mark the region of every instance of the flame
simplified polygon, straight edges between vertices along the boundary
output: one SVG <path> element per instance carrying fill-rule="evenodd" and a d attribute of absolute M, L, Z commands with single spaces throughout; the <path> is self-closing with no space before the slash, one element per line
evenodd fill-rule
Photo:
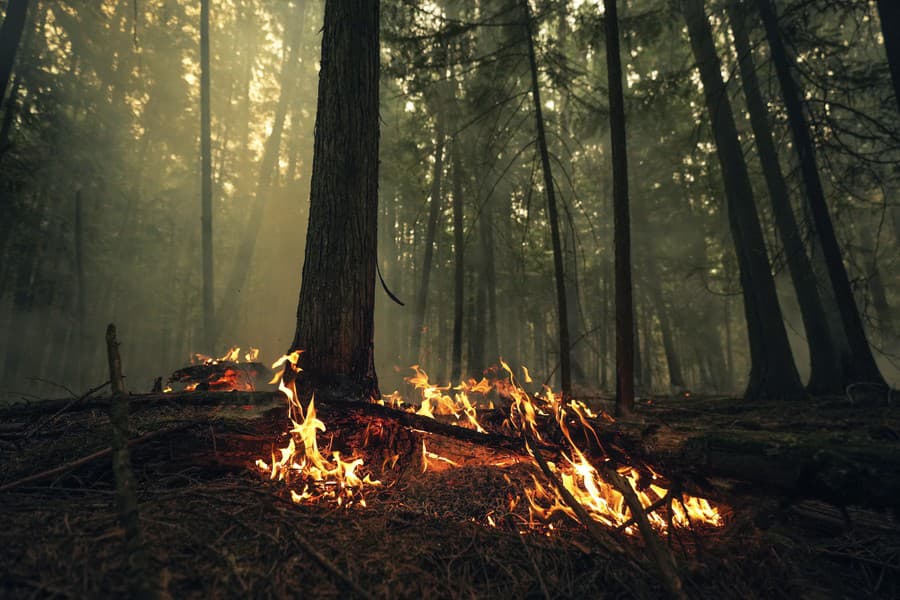
<path fill-rule="evenodd" d="M 473 378 L 452 389 L 450 385 L 441 386 L 430 383 L 427 373 L 417 365 L 413 365 L 414 376 L 409 377 L 405 380 L 415 386 L 421 393 L 422 399 L 419 409 L 414 412 L 419 415 L 435 419 L 435 415 L 453 415 L 457 420 L 456 424 L 470 428 L 482 433 L 487 433 L 477 419 L 477 412 L 475 407 L 469 399 L 469 392 L 485 394 L 491 389 L 490 383 L 486 378 L 476 382 Z M 452 398 L 449 394 L 450 390 L 454 392 Z"/>
<path fill-rule="evenodd" d="M 300 490 L 290 489 L 291 499 L 296 503 L 315 502 L 321 500 L 331 500 L 339 506 L 348 506 L 355 504 L 365 507 L 366 502 L 362 492 L 367 488 L 381 485 L 380 481 L 371 479 L 368 474 L 361 476 L 357 471 L 365 464 L 362 458 L 343 459 L 339 451 L 332 451 L 330 460 L 320 451 L 317 438 L 318 433 L 326 431 L 326 425 L 317 417 L 314 397 L 305 410 L 298 397 L 294 380 L 297 373 L 301 371 L 297 365 L 301 351 L 295 351 L 288 355 L 284 355 L 272 365 L 272 369 L 283 368 L 271 383 L 278 382 L 280 391 L 287 397 L 288 415 L 292 423 L 288 445 L 278 451 L 281 456 L 272 453 L 271 464 L 259 458 L 255 464 L 261 471 L 269 473 L 270 479 L 283 481 L 300 486 Z"/>

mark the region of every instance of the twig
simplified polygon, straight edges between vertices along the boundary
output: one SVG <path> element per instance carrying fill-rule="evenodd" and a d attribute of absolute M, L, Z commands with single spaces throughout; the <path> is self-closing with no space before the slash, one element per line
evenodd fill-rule
<path fill-rule="evenodd" d="M 63 406 L 46 420 L 37 424 L 23 436 L 23 441 L 27 441 L 33 435 L 42 428 L 52 423 L 62 414 L 66 411 L 73 405 L 88 398 L 108 385 L 110 381 L 107 381 L 100 385 L 90 389 L 80 396 L 74 398 Z"/>
<path fill-rule="evenodd" d="M 645 513 L 648 515 L 653 513 L 669 503 L 673 497 L 671 488 L 664 496 L 644 509 Z M 621 531 L 636 523 L 636 518 L 633 516 L 617 527 L 615 531 Z"/>
<path fill-rule="evenodd" d="M 321 553 L 295 528 L 291 528 L 290 531 L 294 539 L 299 546 L 327 571 L 336 578 L 351 591 L 358 596 L 367 600 L 373 600 L 374 598 L 369 592 L 364 589 L 347 574 L 340 570 L 337 566 Z"/>
<path fill-rule="evenodd" d="M 677 572 L 673 555 L 662 543 L 652 528 L 646 513 L 631 485 L 613 468 L 601 463 L 599 469 L 607 480 L 621 493 L 632 514 L 646 544 L 648 554 L 660 573 L 664 584 L 671 597 L 681 600 L 688 600 Z"/>
<path fill-rule="evenodd" d="M 60 474 L 110 455 L 113 449 L 108 447 L 104 449 L 54 468 L 34 474 L 6 484 L 0 485 L 0 493 L 37 481 Z M 195 426 L 197 424 L 192 422 L 152 432 L 128 441 L 128 446 L 132 447 L 159 437 Z"/>

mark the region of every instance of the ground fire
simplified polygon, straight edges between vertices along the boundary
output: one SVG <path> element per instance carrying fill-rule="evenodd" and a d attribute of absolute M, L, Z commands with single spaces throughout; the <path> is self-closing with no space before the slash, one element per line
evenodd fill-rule
<path fill-rule="evenodd" d="M 411 366 L 414 374 L 406 379 L 419 394 L 419 405 L 407 402 L 396 392 L 387 397 L 390 406 L 432 419 L 445 417 L 451 424 L 481 433 L 488 433 L 478 418 L 478 408 L 493 412 L 496 404 L 504 406 L 506 416 L 498 429 L 507 435 L 525 440 L 524 448 L 536 462 L 531 484 L 510 502 L 510 512 L 516 511 L 523 498 L 529 515 L 526 529 L 549 531 L 557 515 L 566 515 L 577 522 L 579 518 L 567 496 L 585 508 L 592 519 L 608 527 L 619 527 L 629 534 L 636 533 L 634 519 L 622 493 L 603 477 L 594 464 L 606 463 L 618 473 L 638 497 L 654 528 L 664 532 L 668 527 L 721 526 L 723 521 L 718 509 L 703 498 L 670 491 L 658 473 L 648 464 L 613 463 L 592 423 L 598 420 L 613 421 L 606 413 L 596 414 L 582 402 L 575 400 L 564 402 L 561 395 L 544 386 L 542 394 L 529 394 L 518 382 L 510 366 L 503 360 L 493 376 L 465 381 L 456 386 L 434 384 L 419 365 Z M 273 451 L 270 461 L 258 459 L 255 465 L 271 478 L 286 482 L 295 503 L 333 502 L 339 506 L 366 505 L 365 496 L 383 487 L 382 482 L 373 478 L 363 458 L 355 455 L 345 460 L 337 450 L 328 459 L 320 450 L 317 435 L 326 433 L 325 423 L 317 418 L 313 396 L 304 407 L 298 396 L 295 381 L 301 370 L 298 366 L 301 351 L 280 357 L 271 367 L 282 371 L 272 380 L 287 399 L 287 417 L 292 425 L 287 446 Z M 536 443 L 559 450 L 557 461 L 542 461 L 559 485 L 548 482 L 537 467 Z M 421 457 L 423 472 L 434 460 L 453 467 L 458 463 L 427 450 L 423 439 Z M 493 515 L 485 515 L 483 522 L 493 526 L 496 522 Z M 531 381 L 527 368 L 523 368 L 525 380 Z M 357 447 L 355 454 L 362 455 L 365 449 Z M 575 436 L 585 442 L 576 443 Z"/>

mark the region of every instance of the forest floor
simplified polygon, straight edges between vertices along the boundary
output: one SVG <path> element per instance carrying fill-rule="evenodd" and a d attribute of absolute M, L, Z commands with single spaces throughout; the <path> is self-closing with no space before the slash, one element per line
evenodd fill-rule
<path fill-rule="evenodd" d="M 130 426 L 135 436 L 157 431 L 168 432 L 132 447 L 142 532 L 150 554 L 152 575 L 170 597 L 351 597 L 361 588 L 373 597 L 432 598 L 513 597 L 521 598 L 660 597 L 665 593 L 649 562 L 611 557 L 575 522 L 560 522 L 555 529 L 519 533 L 528 514 L 525 501 L 511 512 L 508 504 L 538 471 L 520 453 L 475 445 L 390 424 L 393 449 L 402 455 L 395 468 L 378 475 L 384 484 L 366 495 L 367 506 L 293 505 L 284 484 L 272 481 L 253 464 L 286 440 L 283 405 L 274 394 L 230 402 L 190 401 L 200 393 L 167 398 L 132 396 Z M 689 598 L 795 598 L 898 597 L 900 593 L 900 526 L 895 519 L 900 471 L 900 408 L 884 399 L 861 402 L 839 397 L 808 404 L 747 405 L 727 398 L 659 398 L 642 402 L 634 419 L 615 425 L 663 471 L 676 472 L 687 488 L 703 491 L 723 511 L 725 527 L 675 531 L 663 537 L 676 559 Z M 129 570 L 116 508 L 116 489 L 108 455 L 4 490 L 19 480 L 105 449 L 111 441 L 103 399 L 86 399 L 67 407 L 65 401 L 13 406 L 0 410 L 0 590 L 3 597 L 127 597 Z M 341 447 L 358 448 L 371 420 L 323 408 L 320 415 Z M 428 451 L 453 459 L 457 467 L 434 459 L 425 467 L 419 445 L 427 438 Z M 640 557 L 641 537 L 616 533 L 617 540 Z M 366 455 L 367 465 L 381 465 L 384 457 L 375 452 Z"/>

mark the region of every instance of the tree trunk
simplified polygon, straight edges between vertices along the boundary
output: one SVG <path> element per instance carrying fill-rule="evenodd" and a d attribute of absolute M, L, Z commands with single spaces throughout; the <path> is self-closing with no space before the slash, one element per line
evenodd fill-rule
<path fill-rule="evenodd" d="M 443 160 L 445 137 L 441 108 L 437 109 L 435 130 L 436 140 L 434 155 L 435 160 L 432 177 L 429 214 L 424 245 L 424 252 L 420 284 L 417 292 L 413 328 L 412 352 L 413 360 L 419 362 L 420 358 L 421 344 L 425 322 L 429 284 L 432 267 L 436 230 L 440 214 L 441 202 L 441 185 L 443 173 Z"/>
<path fill-rule="evenodd" d="M 210 0 L 201 0 L 200 27 L 200 55 L 201 131 L 201 235 L 202 257 L 202 306 L 203 312 L 202 321 L 203 333 L 201 337 L 204 349 L 208 352 L 213 353 L 215 319 L 213 297 L 212 201 L 211 127 L 210 98 L 209 4 Z"/>
<path fill-rule="evenodd" d="M 878 9 L 882 30 L 885 49 L 896 99 L 900 109 L 900 36 L 900 4 L 895 0 L 878 0 Z"/>
<path fill-rule="evenodd" d="M 635 350 L 634 335 L 634 310 L 632 294 L 631 253 L 627 166 L 627 153 L 622 72 L 619 45 L 618 23 L 616 0 L 605 0 L 605 25 L 610 113 L 610 130 L 613 171 L 613 202 L 615 259 L 616 389 L 615 411 L 617 415 L 626 415 L 632 412 L 634 407 Z"/>
<path fill-rule="evenodd" d="M 323 33 L 310 198 L 310 213 L 295 336 L 291 348 L 306 350 L 301 360 L 305 380 L 313 385 L 349 383 L 359 396 L 379 395 L 373 357 L 374 295 L 377 244 L 380 44 L 379 39 L 379 0 L 333 0 L 326 3 Z"/>
<path fill-rule="evenodd" d="M 757 150 L 769 193 L 774 217 L 785 253 L 790 275 L 800 308 L 810 355 L 810 376 L 807 388 L 811 394 L 842 394 L 846 384 L 841 374 L 839 353 L 830 335 L 825 312 L 816 284 L 815 276 L 790 204 L 790 196 L 779 163 L 768 118 L 768 113 L 761 93 L 746 27 L 745 15 L 738 5 L 727 5 L 740 66 L 741 78 Z"/>
<path fill-rule="evenodd" d="M 7 4 L 6 14 L 0 30 L 0 98 L 5 96 L 15 61 L 20 42 L 25 26 L 29 0 L 10 0 Z"/>
<path fill-rule="evenodd" d="M 739 266 L 751 354 L 751 372 L 745 398 L 749 400 L 768 398 L 800 399 L 805 395 L 793 359 L 778 300 L 747 170 L 721 72 L 721 68 L 702 0 L 686 0 L 683 4 L 692 47 L 699 68 L 706 103 L 712 126 L 726 191 L 728 218 Z"/>
<path fill-rule="evenodd" d="M 548 219 L 550 224 L 556 286 L 559 338 L 559 366 L 561 390 L 565 398 L 571 397 L 570 341 L 569 337 L 564 265 L 559 227 L 559 217 L 557 209 L 554 184 L 546 138 L 540 93 L 538 73 L 532 27 L 532 17 L 528 0 L 523 0 L 522 5 L 526 32 L 531 79 L 533 107 L 535 114 L 538 146 L 540 152 L 544 184 L 548 205 Z"/>
<path fill-rule="evenodd" d="M 821 243 L 832 289 L 841 315 L 841 320 L 850 348 L 850 356 L 845 356 L 844 373 L 848 382 L 860 382 L 886 385 L 874 359 L 862 323 L 832 223 L 816 164 L 815 151 L 801 101 L 800 92 L 790 71 L 790 60 L 780 34 L 776 13 L 769 0 L 757 0 L 772 58 L 781 88 L 806 193 L 817 236 Z"/>
<path fill-rule="evenodd" d="M 454 312 L 452 341 L 451 372 L 450 378 L 451 382 L 458 382 L 461 376 L 462 348 L 462 343 L 464 288 L 464 234 L 462 186 L 463 176 L 461 171 L 462 165 L 459 149 L 459 136 L 452 143 L 453 177 L 453 210 L 454 232 Z"/>
<path fill-rule="evenodd" d="M 647 283 L 659 322 L 670 385 L 673 391 L 682 391 L 685 386 L 680 363 L 674 341 L 672 328 L 662 292 L 662 286 L 657 267 L 655 262 L 651 257 L 646 266 Z"/>

